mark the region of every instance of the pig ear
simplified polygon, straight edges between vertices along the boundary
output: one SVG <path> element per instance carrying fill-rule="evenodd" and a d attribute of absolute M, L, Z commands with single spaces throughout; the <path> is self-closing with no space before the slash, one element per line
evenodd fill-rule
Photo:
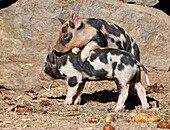
<path fill-rule="evenodd" d="M 72 13 L 71 20 L 77 29 L 78 28 L 81 26 L 81 19 L 74 13 Z"/>
<path fill-rule="evenodd" d="M 53 49 L 51 45 L 48 46 L 48 51 L 49 57 L 51 62 L 53 62 L 53 54 L 52 53 Z"/>
<path fill-rule="evenodd" d="M 60 24 L 63 24 L 67 21 L 60 18 L 57 19 L 62 23 Z"/>

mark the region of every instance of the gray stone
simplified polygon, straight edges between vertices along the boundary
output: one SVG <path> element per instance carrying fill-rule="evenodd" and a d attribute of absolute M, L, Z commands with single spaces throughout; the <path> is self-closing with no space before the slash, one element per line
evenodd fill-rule
<path fill-rule="evenodd" d="M 139 5 L 148 6 L 153 6 L 159 3 L 159 1 L 157 0 L 124 0 L 124 2 L 129 3 L 134 3 Z"/>
<path fill-rule="evenodd" d="M 48 87 L 49 83 L 50 82 L 40 81 L 37 76 L 40 72 L 42 67 L 44 58 L 47 54 L 47 48 L 49 44 L 55 44 L 57 37 L 58 32 L 61 26 L 60 22 L 58 21 L 58 17 L 69 19 L 72 12 L 76 12 L 81 18 L 86 18 L 91 17 L 102 18 L 111 23 L 115 23 L 119 25 L 125 29 L 136 41 L 140 48 L 141 52 L 141 62 L 151 71 L 155 71 L 160 70 L 167 71 L 169 68 L 170 58 L 170 17 L 161 11 L 153 8 L 145 7 L 137 5 L 130 5 L 118 2 L 111 0 L 69 0 L 47 0 L 49 1 L 41 0 L 19 0 L 14 4 L 7 8 L 0 10 L 0 85 L 2 85 L 9 89 L 13 89 L 19 92 L 28 91 L 30 90 L 37 91 L 43 86 Z M 64 84 L 61 80 L 60 82 L 56 82 L 56 85 Z"/>

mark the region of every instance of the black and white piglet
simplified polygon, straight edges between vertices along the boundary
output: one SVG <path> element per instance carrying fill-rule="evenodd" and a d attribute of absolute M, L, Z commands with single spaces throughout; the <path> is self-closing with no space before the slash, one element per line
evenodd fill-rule
<path fill-rule="evenodd" d="M 68 84 L 68 89 L 65 101 L 66 106 L 67 105 L 74 104 L 78 104 L 81 100 L 81 96 L 85 81 L 94 80 L 102 80 L 106 79 L 110 80 L 114 80 L 117 86 L 119 93 L 118 101 L 116 106 L 115 111 L 118 111 L 122 109 L 125 101 L 127 99 L 128 93 L 128 88 L 127 84 L 134 84 L 142 104 L 142 107 L 145 109 L 149 108 L 149 104 L 147 103 L 146 94 L 145 88 L 142 86 L 140 76 L 140 67 L 142 67 L 145 72 L 146 80 L 149 87 L 149 81 L 146 68 L 133 57 L 133 55 L 127 52 L 122 50 L 106 48 L 104 49 L 97 49 L 90 52 L 90 55 L 86 61 L 84 62 L 81 61 L 81 51 L 76 55 L 70 52 L 71 53 L 64 54 L 58 53 L 50 48 L 49 49 L 49 53 L 45 59 L 44 66 L 44 68 L 39 76 L 39 78 L 43 80 L 51 79 L 66 79 Z"/>

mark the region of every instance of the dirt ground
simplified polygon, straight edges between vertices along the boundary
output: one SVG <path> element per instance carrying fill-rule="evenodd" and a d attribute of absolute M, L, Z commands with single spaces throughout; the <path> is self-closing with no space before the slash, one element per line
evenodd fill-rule
<path fill-rule="evenodd" d="M 63 103 L 65 98 L 66 92 L 66 86 L 53 86 L 49 91 L 43 88 L 37 93 L 31 92 L 27 92 L 21 95 L 17 95 L 15 91 L 5 89 L 5 87 L 1 86 L 0 91 L 0 129 L 46 129 L 69 130 L 102 130 L 107 123 L 117 130 L 142 130 L 144 129 L 151 130 L 161 129 L 157 128 L 158 122 L 149 122 L 141 123 L 127 120 L 129 119 L 133 119 L 134 116 L 140 113 L 144 113 L 152 115 L 160 116 L 160 121 L 170 121 L 170 72 L 163 72 L 149 72 L 149 78 L 152 86 L 146 87 L 145 77 L 142 73 L 142 82 L 145 87 L 147 91 L 147 99 L 151 107 L 149 110 L 142 110 L 140 102 L 138 98 L 139 97 L 131 98 L 129 96 L 125 104 L 125 108 L 121 112 L 115 113 L 114 110 L 116 104 L 117 98 L 117 90 L 114 82 L 108 81 L 87 82 L 82 96 L 82 101 L 81 105 L 64 106 Z M 110 114 L 114 116 L 114 122 L 105 122 L 105 117 Z"/>

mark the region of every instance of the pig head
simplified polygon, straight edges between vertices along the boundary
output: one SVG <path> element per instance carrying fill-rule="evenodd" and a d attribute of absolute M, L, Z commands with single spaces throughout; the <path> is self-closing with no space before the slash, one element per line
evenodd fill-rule
<path fill-rule="evenodd" d="M 58 57 L 62 56 L 61 55 L 61 53 L 59 53 L 53 50 L 51 46 L 49 46 L 48 50 L 48 54 L 45 58 L 44 60 L 44 64 L 40 74 L 38 75 L 39 79 L 44 80 L 50 80 L 57 79 L 61 78 L 60 79 L 64 77 L 60 74 L 60 73 L 58 69 L 60 65 L 60 61 L 58 61 Z M 55 55 L 53 54 L 54 52 L 55 54 Z"/>
<path fill-rule="evenodd" d="M 59 32 L 56 43 L 54 47 L 54 49 L 58 52 L 64 53 L 70 51 L 68 50 L 72 50 L 72 52 L 76 54 L 79 52 L 80 48 L 84 47 L 81 54 L 81 60 L 84 62 L 88 57 L 90 53 L 90 51 L 94 50 L 98 48 L 112 48 L 124 50 L 133 54 L 138 61 L 140 58 L 140 52 L 138 47 L 136 43 L 130 35 L 122 28 L 115 24 L 112 24 L 101 19 L 91 18 L 80 19 L 77 15 L 73 13 L 70 20 L 65 21 L 65 20 L 59 18 L 59 19 L 62 24 L 62 26 Z"/>
<path fill-rule="evenodd" d="M 59 19 L 59 20 L 62 24 L 62 26 L 59 32 L 56 43 L 54 47 L 54 49 L 58 52 L 64 53 L 69 51 L 70 50 L 74 48 L 79 48 L 85 46 L 92 38 L 95 34 L 96 33 L 96 29 L 84 25 L 83 21 L 86 21 L 86 19 L 80 19 L 77 15 L 73 13 L 71 16 L 71 19 L 66 21 L 60 18 Z"/>

